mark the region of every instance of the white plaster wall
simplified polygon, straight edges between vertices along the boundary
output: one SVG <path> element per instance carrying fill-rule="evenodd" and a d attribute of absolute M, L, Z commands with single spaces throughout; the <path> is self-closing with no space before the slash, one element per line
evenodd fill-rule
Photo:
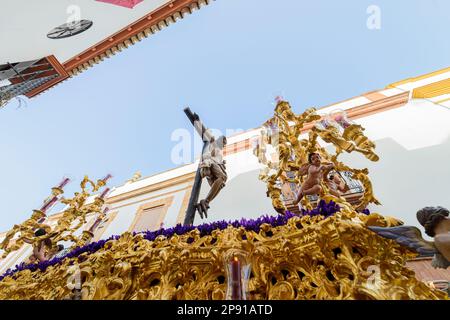
<path fill-rule="evenodd" d="M 370 206 L 371 210 L 386 215 L 394 216 L 403 220 L 405 224 L 418 226 L 422 230 L 415 216 L 418 209 L 427 206 L 435 206 L 439 205 L 450 208 L 450 110 L 442 106 L 423 100 L 413 100 L 403 107 L 391 110 L 360 119 L 356 121 L 365 127 L 367 136 L 375 140 L 377 145 L 376 151 L 380 155 L 380 159 L 377 163 L 368 161 L 360 154 L 346 154 L 341 158 L 355 167 L 365 167 L 369 169 L 375 193 L 383 206 Z"/>
<path fill-rule="evenodd" d="M 362 118 L 356 121 L 366 128 L 365 134 L 374 140 L 389 138 L 394 140 L 408 150 L 414 150 L 444 143 L 450 133 L 450 110 L 442 106 L 434 104 L 427 100 L 418 99 L 414 99 L 402 107 L 375 114 L 368 117 Z"/>

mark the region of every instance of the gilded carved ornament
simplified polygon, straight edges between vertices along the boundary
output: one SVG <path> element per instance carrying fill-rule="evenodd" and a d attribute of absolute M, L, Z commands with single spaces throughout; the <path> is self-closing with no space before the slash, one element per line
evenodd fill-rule
<path fill-rule="evenodd" d="M 289 103 L 283 100 L 278 100 L 273 117 L 264 123 L 261 135 L 254 148 L 254 154 L 265 167 L 261 170 L 260 179 L 267 183 L 267 194 L 272 200 L 273 206 L 278 213 L 283 214 L 287 209 L 280 186 L 287 181 L 301 186 L 305 179 L 305 169 L 308 165 L 308 154 L 318 153 L 322 159 L 331 163 L 334 171 L 339 172 L 344 171 L 352 173 L 352 179 L 359 181 L 363 187 L 364 191 L 357 204 L 349 204 L 344 197 L 331 194 L 328 186 L 323 180 L 321 184 L 320 199 L 332 200 L 342 206 L 350 206 L 359 211 L 364 210 L 369 203 L 380 204 L 374 195 L 372 186 L 367 169 L 357 169 L 351 168 L 338 160 L 339 155 L 344 151 L 348 153 L 357 152 L 362 154 L 371 161 L 378 161 L 379 157 L 375 152 L 375 143 L 365 136 L 363 127 L 353 123 L 346 117 L 345 112 L 336 112 L 325 117 L 319 116 L 313 107 L 298 115 L 294 114 Z M 319 138 L 335 147 L 335 153 L 331 154 L 324 149 L 318 141 Z M 312 205 L 306 196 L 301 202 L 304 208 L 311 209 Z M 276 162 L 267 156 L 268 149 L 275 150 Z M 306 124 L 312 125 L 305 138 L 301 139 L 300 135 L 305 132 Z M 294 173 L 294 177 L 288 177 L 290 173 Z"/>
<path fill-rule="evenodd" d="M 245 290 L 247 299 L 255 300 L 264 299 L 446 299 L 445 294 L 416 279 L 413 272 L 405 267 L 405 260 L 415 255 L 393 241 L 382 238 L 367 229 L 364 221 L 380 225 L 389 223 L 380 216 L 371 218 L 346 208 L 326 219 L 321 216 L 292 217 L 283 225 L 275 227 L 264 223 L 258 232 L 231 226 L 223 230 L 216 230 L 202 237 L 197 228 L 183 235 L 159 236 L 153 241 L 146 240 L 142 234 L 125 233 L 117 239 L 108 241 L 103 248 L 91 254 L 85 253 L 77 257 L 64 259 L 60 264 L 48 267 L 45 272 L 25 270 L 4 278 L 0 283 L 0 299 L 73 299 L 77 291 L 80 299 L 129 299 L 134 300 L 157 299 L 225 299 L 227 295 L 226 267 L 223 259 L 232 250 L 244 252 L 251 269 Z M 74 288 L 74 279 L 79 279 L 79 288 Z"/>
<path fill-rule="evenodd" d="M 108 176 L 95 182 L 90 180 L 86 175 L 80 184 L 81 192 L 76 192 L 72 198 L 63 198 L 63 187 L 56 187 L 52 188 L 52 195 L 44 201 L 44 206 L 38 210 L 33 210 L 32 216 L 21 224 L 15 226 L 8 232 L 3 240 L 0 244 L 0 249 L 3 250 L 3 258 L 7 257 L 8 254 L 19 249 L 26 243 L 30 244 L 34 247 L 39 246 L 45 242 L 46 244 L 46 252 L 56 252 L 58 246 L 58 242 L 65 241 L 71 241 L 71 249 L 89 242 L 92 237 L 92 232 L 88 231 L 83 232 L 81 236 L 75 236 L 74 233 L 82 226 L 86 224 L 86 216 L 89 214 L 96 214 L 101 217 L 104 213 L 102 209 L 104 204 L 104 198 L 109 189 L 106 189 L 102 194 L 95 197 L 92 203 L 87 203 L 88 198 L 91 197 L 91 193 L 97 192 L 106 185 L 106 181 L 112 176 Z M 46 221 L 46 210 L 57 201 L 66 204 L 66 208 L 58 219 L 53 229 Z M 38 235 L 36 234 L 36 230 L 46 230 Z"/>

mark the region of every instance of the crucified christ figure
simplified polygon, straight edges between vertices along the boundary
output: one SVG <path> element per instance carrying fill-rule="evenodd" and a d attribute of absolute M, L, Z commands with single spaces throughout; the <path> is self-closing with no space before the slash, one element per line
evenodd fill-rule
<path fill-rule="evenodd" d="M 218 195 L 222 188 L 224 188 L 227 177 L 225 162 L 223 158 L 223 149 L 227 142 L 226 137 L 221 136 L 216 140 L 212 137 L 208 145 L 203 152 L 200 164 L 200 170 L 201 178 L 206 178 L 211 188 L 207 196 L 197 204 L 197 209 L 201 217 L 207 217 L 207 212 L 210 207 L 209 203 Z"/>
<path fill-rule="evenodd" d="M 293 204 L 298 204 L 304 196 L 309 195 L 319 195 L 322 191 L 322 187 L 320 184 L 324 176 L 335 166 L 332 163 L 322 164 L 321 160 L 321 156 L 317 153 L 312 153 L 308 155 L 308 164 L 300 169 L 300 175 L 304 175 L 307 174 L 307 177 L 301 186 L 296 200 Z"/>

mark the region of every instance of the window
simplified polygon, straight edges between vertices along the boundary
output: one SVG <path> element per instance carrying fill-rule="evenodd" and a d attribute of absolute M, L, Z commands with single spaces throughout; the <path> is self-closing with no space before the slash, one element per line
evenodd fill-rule
<path fill-rule="evenodd" d="M 145 204 L 140 207 L 129 230 L 129 231 L 134 232 L 138 232 L 150 230 L 151 231 L 157 230 L 161 228 L 168 209 L 172 203 L 173 197 L 170 197 L 156 201 Z"/>

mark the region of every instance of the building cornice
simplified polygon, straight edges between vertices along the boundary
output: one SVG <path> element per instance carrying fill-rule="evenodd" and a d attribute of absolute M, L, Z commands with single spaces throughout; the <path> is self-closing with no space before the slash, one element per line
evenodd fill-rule
<path fill-rule="evenodd" d="M 381 99 L 359 106 L 351 108 L 345 110 L 348 118 L 353 120 L 371 115 L 392 109 L 400 107 L 408 103 L 409 99 L 409 91 L 403 93 Z M 309 131 L 313 127 L 314 123 L 311 123 L 304 126 L 302 133 Z"/>
<path fill-rule="evenodd" d="M 27 97 L 31 98 L 39 94 L 61 82 L 80 73 L 123 50 L 131 46 L 157 32 L 174 23 L 204 6 L 208 5 L 212 0 L 174 0 L 148 13 L 138 20 L 120 30 L 77 55 L 66 61 L 62 64 L 64 71 L 68 76 L 62 77 L 52 80 L 28 93 Z"/>
<path fill-rule="evenodd" d="M 413 98 L 426 99 L 442 96 L 450 94 L 450 77 L 449 79 L 445 79 L 440 81 L 434 82 L 424 86 L 419 87 L 414 89 L 412 95 Z"/>
<path fill-rule="evenodd" d="M 405 79 L 388 85 L 386 88 L 390 89 L 393 88 L 397 88 L 397 87 L 408 83 L 415 82 L 426 79 L 443 74 L 447 72 L 450 72 L 450 67 L 446 68 L 429 73 L 419 76 Z"/>
<path fill-rule="evenodd" d="M 106 199 L 106 204 L 112 204 L 142 195 L 152 192 L 167 188 L 172 186 L 187 182 L 192 182 L 195 176 L 195 172 L 185 174 L 181 176 L 166 180 L 139 188 L 137 189 L 122 193 L 115 196 L 110 197 Z"/>

